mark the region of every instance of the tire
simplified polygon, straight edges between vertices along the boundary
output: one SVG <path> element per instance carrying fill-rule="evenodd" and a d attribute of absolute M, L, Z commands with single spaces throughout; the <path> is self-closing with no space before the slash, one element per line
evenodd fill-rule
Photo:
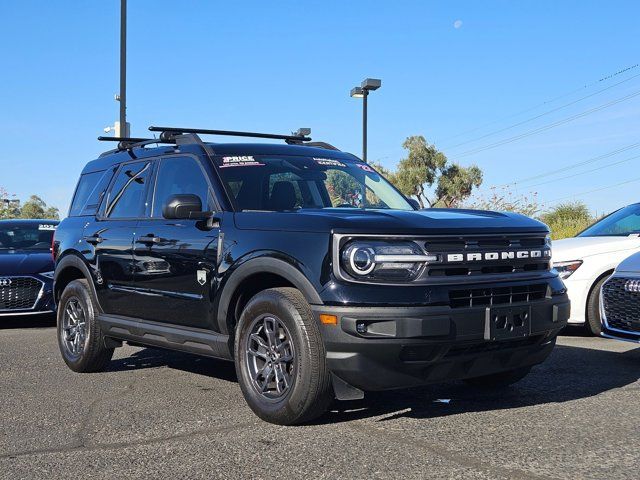
<path fill-rule="evenodd" d="M 521 368 L 484 376 L 465 379 L 464 382 L 472 386 L 479 388 L 503 388 L 513 384 L 523 379 L 530 371 L 532 367 L 521 367 Z"/>
<path fill-rule="evenodd" d="M 59 348 L 65 362 L 71 370 L 82 373 L 103 371 L 113 356 L 114 349 L 106 347 L 103 335 L 96 317 L 97 308 L 87 280 L 79 279 L 69 283 L 64 290 L 58 303 L 57 318 L 57 335 Z M 82 329 L 82 319 L 84 324 Z M 73 341 L 77 339 L 77 344 Z"/>
<path fill-rule="evenodd" d="M 602 329 L 600 310 L 600 292 L 602 285 L 610 278 L 610 273 L 599 280 L 593 287 L 590 292 L 587 300 L 585 326 L 588 331 L 595 336 L 600 336 Z"/>
<path fill-rule="evenodd" d="M 308 422 L 323 414 L 334 397 L 329 373 L 326 363 L 326 352 L 320 332 L 309 305 L 299 291 L 293 288 L 275 288 L 265 290 L 257 294 L 248 302 L 241 315 L 236 328 L 234 353 L 237 376 L 243 394 L 249 406 L 257 416 L 268 422 L 281 425 L 292 425 Z"/>

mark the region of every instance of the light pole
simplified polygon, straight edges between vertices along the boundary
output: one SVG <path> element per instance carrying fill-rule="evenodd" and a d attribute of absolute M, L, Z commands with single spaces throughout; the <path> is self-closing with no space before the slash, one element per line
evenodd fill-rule
<path fill-rule="evenodd" d="M 120 45 L 120 90 L 118 100 L 119 98 L 119 121 L 120 131 L 115 134 L 121 137 L 129 137 L 129 129 L 126 120 L 126 27 L 127 5 L 127 0 L 121 0 Z"/>
<path fill-rule="evenodd" d="M 361 84 L 361 86 L 351 89 L 350 96 L 354 98 L 363 98 L 363 150 L 362 157 L 363 161 L 367 162 L 367 103 L 369 91 L 377 90 L 381 85 L 381 79 L 376 79 L 366 78 Z"/>

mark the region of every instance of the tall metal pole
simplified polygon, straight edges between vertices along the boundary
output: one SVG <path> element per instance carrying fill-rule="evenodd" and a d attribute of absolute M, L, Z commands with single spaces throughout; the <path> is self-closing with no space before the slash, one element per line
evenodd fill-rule
<path fill-rule="evenodd" d="M 363 161 L 367 162 L 367 106 L 368 90 L 363 89 Z"/>
<path fill-rule="evenodd" d="M 120 109 L 119 113 L 120 131 L 120 137 L 129 136 L 126 121 L 126 27 L 127 5 L 127 0 L 121 0 L 120 46 L 120 90 L 119 97 Z"/>

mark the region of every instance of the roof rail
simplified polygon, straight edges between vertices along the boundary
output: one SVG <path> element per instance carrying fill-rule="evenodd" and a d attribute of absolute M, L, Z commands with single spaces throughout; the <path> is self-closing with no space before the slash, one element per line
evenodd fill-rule
<path fill-rule="evenodd" d="M 160 143 L 175 143 L 174 139 L 155 139 L 132 137 L 112 137 L 98 136 L 98 141 L 118 142 L 117 149 L 119 151 L 128 149 L 134 146 L 142 147 L 149 144 Z"/>
<path fill-rule="evenodd" d="M 231 131 L 206 129 L 171 127 L 166 127 L 150 126 L 148 130 L 156 132 L 161 132 L 160 139 L 167 140 L 172 139 L 175 135 L 192 133 L 197 134 L 249 137 L 258 138 L 278 139 L 283 140 L 289 144 L 300 144 L 311 141 L 311 138 L 306 135 L 285 135 L 253 132 Z"/>

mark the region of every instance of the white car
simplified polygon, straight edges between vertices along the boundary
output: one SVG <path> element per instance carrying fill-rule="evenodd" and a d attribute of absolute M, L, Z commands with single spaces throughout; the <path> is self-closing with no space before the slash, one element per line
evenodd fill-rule
<path fill-rule="evenodd" d="M 640 203 L 624 207 L 603 218 L 573 238 L 564 239 L 553 242 L 552 257 L 553 265 L 565 283 L 571 303 L 571 314 L 568 321 L 570 325 L 586 325 L 593 334 L 600 335 L 601 331 L 600 304 L 600 290 L 604 282 L 608 279 L 620 262 L 634 253 L 640 251 Z"/>

